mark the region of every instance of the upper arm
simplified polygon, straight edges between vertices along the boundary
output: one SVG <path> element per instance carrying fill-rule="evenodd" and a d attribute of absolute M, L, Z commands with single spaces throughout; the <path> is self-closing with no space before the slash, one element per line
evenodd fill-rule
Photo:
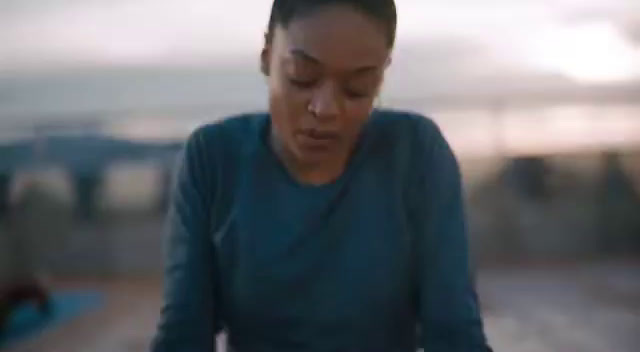
<path fill-rule="evenodd" d="M 172 198 L 166 226 L 164 302 L 156 335 L 152 345 L 152 352 L 169 351 L 213 351 L 215 334 L 214 321 L 214 249 L 208 235 L 209 223 L 209 212 L 212 196 L 211 163 L 207 157 L 207 149 L 202 131 L 196 131 L 188 140 L 183 151 L 173 187 Z"/>
<path fill-rule="evenodd" d="M 461 179 L 458 163 L 451 149 L 439 130 L 433 123 L 425 121 L 418 136 L 417 151 L 418 159 L 414 165 L 417 170 L 412 188 L 412 219 L 416 230 L 417 268 L 419 317 L 422 328 L 423 344 L 426 351 L 488 351 L 475 292 L 471 282 L 466 224 L 463 203 Z"/>

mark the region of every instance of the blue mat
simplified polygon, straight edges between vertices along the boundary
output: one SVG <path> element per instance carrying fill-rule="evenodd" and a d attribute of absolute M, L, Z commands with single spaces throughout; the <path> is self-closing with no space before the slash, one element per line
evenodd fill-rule
<path fill-rule="evenodd" d="M 9 324 L 4 336 L 0 337 L 0 350 L 10 345 L 35 336 L 44 331 L 68 321 L 87 312 L 100 307 L 104 302 L 104 294 L 98 291 L 82 290 L 84 291 L 68 291 L 54 292 L 52 295 L 52 313 L 50 317 L 44 317 L 39 314 L 36 308 L 33 304 L 25 304 L 12 314 Z"/>

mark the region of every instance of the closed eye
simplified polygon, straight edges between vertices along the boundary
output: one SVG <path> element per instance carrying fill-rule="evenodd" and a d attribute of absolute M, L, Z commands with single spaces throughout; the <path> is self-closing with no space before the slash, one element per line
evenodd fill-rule
<path fill-rule="evenodd" d="M 302 80 L 289 78 L 289 82 L 293 85 L 299 88 L 304 89 L 308 89 L 313 87 L 317 82 L 316 80 Z"/>
<path fill-rule="evenodd" d="M 367 92 L 361 92 L 356 90 L 346 89 L 345 88 L 345 93 L 348 98 L 357 99 L 366 98 L 370 96 L 371 95 Z"/>

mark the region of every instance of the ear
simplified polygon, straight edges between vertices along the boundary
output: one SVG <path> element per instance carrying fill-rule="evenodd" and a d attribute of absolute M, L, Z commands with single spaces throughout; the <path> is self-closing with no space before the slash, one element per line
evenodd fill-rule
<path fill-rule="evenodd" d="M 270 56 L 270 50 L 266 47 L 262 49 L 260 60 L 260 69 L 261 71 L 265 76 L 269 76 Z"/>
<path fill-rule="evenodd" d="M 261 52 L 260 61 L 260 69 L 261 71 L 265 76 L 269 76 L 270 72 L 271 50 L 271 43 L 267 39 L 265 35 L 265 43 L 263 48 Z"/>

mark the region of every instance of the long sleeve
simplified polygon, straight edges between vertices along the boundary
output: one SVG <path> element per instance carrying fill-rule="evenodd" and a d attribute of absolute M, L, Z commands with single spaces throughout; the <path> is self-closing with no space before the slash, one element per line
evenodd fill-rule
<path fill-rule="evenodd" d="M 156 335 L 151 346 L 151 352 L 170 352 L 174 351 L 197 352 L 208 352 L 215 351 L 214 303 L 214 251 L 213 244 L 208 238 L 208 233 L 210 218 L 209 211 L 212 197 L 211 164 L 207 159 L 205 142 L 202 131 L 196 131 L 187 142 L 175 180 L 167 223 L 167 232 L 165 240 L 165 273 L 164 302 Z"/>
<path fill-rule="evenodd" d="M 465 219 L 464 215 L 459 166 L 450 148 L 437 127 L 431 122 L 425 119 L 419 130 L 418 145 L 419 156 L 414 166 L 417 170 L 410 195 L 412 202 L 411 212 L 415 234 L 417 289 L 421 342 L 425 352 L 482 352 L 491 351 L 487 344 L 484 332 L 475 291 L 471 282 Z"/>

